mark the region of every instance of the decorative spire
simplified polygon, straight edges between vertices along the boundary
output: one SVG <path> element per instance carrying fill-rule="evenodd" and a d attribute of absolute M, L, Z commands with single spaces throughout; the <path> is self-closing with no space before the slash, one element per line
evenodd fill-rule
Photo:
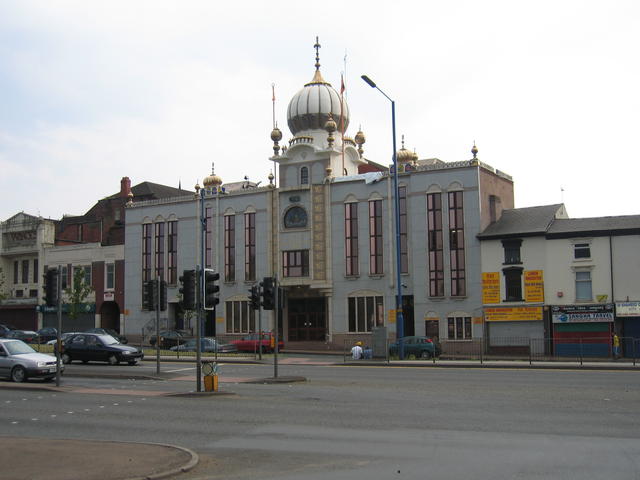
<path fill-rule="evenodd" d="M 321 45 L 319 43 L 319 38 L 320 37 L 316 36 L 316 43 L 314 46 L 314 47 L 316 51 L 316 61 L 315 66 L 317 71 L 318 71 L 320 67 L 319 58 L 319 50 L 321 47 Z"/>
<path fill-rule="evenodd" d="M 279 147 L 279 142 L 282 138 L 282 134 L 281 130 L 277 127 L 277 121 L 271 133 L 271 139 L 274 143 L 273 149 L 274 153 L 274 157 L 279 155 L 280 145 Z"/>
<path fill-rule="evenodd" d="M 337 124 L 336 123 L 333 119 L 333 117 L 331 113 L 329 113 L 327 122 L 325 123 L 324 127 L 325 129 L 328 133 L 328 139 L 327 137 L 329 149 L 333 147 L 334 139 L 333 133 L 335 132 L 337 128 Z"/>
<path fill-rule="evenodd" d="M 475 139 L 472 147 L 471 152 L 473 155 L 473 159 L 476 160 L 477 160 L 477 156 L 478 150 L 476 146 Z"/>
<path fill-rule="evenodd" d="M 313 78 L 311 82 L 306 85 L 319 84 L 328 84 L 323 78 L 320 72 L 320 68 L 319 49 L 322 47 L 319 43 L 319 39 L 320 38 L 316 37 L 316 42 L 314 46 L 316 51 L 316 55 L 315 59 L 316 61 L 315 66 L 316 70 Z"/>
<path fill-rule="evenodd" d="M 357 132 L 354 140 L 358 146 L 358 152 L 361 158 L 362 158 L 364 151 L 362 147 L 362 145 L 366 142 L 366 138 L 360 126 L 358 132 Z"/>

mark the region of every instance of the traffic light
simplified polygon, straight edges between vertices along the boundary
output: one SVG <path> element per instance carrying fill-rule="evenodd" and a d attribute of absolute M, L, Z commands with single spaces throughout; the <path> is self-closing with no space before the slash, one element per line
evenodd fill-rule
<path fill-rule="evenodd" d="M 220 274 L 211 269 L 204 269 L 204 310 L 215 310 L 216 306 L 219 302 L 218 293 L 220 289 L 217 283 L 220 277 Z"/>
<path fill-rule="evenodd" d="M 157 297 L 156 280 L 150 280 L 143 283 L 143 294 L 142 305 L 144 310 L 152 311 L 156 310 L 157 301 Z"/>
<path fill-rule="evenodd" d="M 45 291 L 45 305 L 52 307 L 57 306 L 58 302 L 58 270 L 54 268 L 51 268 L 46 271 L 45 278 L 45 283 L 44 287 Z"/>
<path fill-rule="evenodd" d="M 182 296 L 182 305 L 185 310 L 196 310 L 196 274 L 195 270 L 184 270 L 183 275 L 178 278 L 181 284 L 179 292 Z"/>
<path fill-rule="evenodd" d="M 276 290 L 275 279 L 272 277 L 264 277 L 262 284 L 262 306 L 264 310 L 274 310 L 276 301 Z"/>
<path fill-rule="evenodd" d="M 258 310 L 260 307 L 260 289 L 258 285 L 253 285 L 249 291 L 250 293 L 249 299 L 250 299 L 249 303 L 250 307 L 254 310 Z"/>
<path fill-rule="evenodd" d="M 162 311 L 166 311 L 167 309 L 167 283 L 165 280 L 161 280 L 160 283 L 160 289 L 159 293 L 160 299 L 159 297 L 160 303 L 160 310 Z"/>

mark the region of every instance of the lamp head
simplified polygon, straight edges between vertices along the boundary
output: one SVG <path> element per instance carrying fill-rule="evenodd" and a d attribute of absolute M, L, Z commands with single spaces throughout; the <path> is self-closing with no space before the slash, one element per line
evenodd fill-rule
<path fill-rule="evenodd" d="M 366 75 L 362 75 L 361 77 L 367 84 L 373 88 L 377 88 L 376 84 L 367 76 Z"/>

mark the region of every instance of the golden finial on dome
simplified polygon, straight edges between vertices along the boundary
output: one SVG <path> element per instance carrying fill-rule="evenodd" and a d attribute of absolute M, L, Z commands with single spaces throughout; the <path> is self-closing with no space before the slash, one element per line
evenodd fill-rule
<path fill-rule="evenodd" d="M 274 188 L 274 186 L 273 182 L 275 177 L 272 171 L 271 170 L 268 176 L 269 184 L 270 189 L 271 188 Z"/>
<path fill-rule="evenodd" d="M 358 146 L 358 152 L 361 158 L 363 155 L 364 149 L 363 151 L 362 145 L 366 142 L 366 138 L 360 127 L 358 132 L 357 132 L 354 140 Z"/>
<path fill-rule="evenodd" d="M 333 147 L 334 139 L 333 134 L 337 129 L 337 125 L 335 121 L 334 122 L 333 117 L 331 113 L 329 113 L 328 119 L 324 126 L 325 129 L 328 133 L 328 140 L 329 148 Z"/>
<path fill-rule="evenodd" d="M 397 156 L 396 158 L 398 162 L 403 164 L 406 163 L 411 162 L 413 159 L 413 153 L 406 149 L 405 146 L 404 135 L 402 135 L 402 145 L 401 149 L 397 152 Z"/>
<path fill-rule="evenodd" d="M 319 50 L 321 47 L 318 36 L 316 36 L 316 42 L 314 46 L 316 53 L 316 58 L 315 56 L 316 61 L 315 66 L 316 70 L 313 78 L 311 82 L 306 85 L 317 84 L 328 84 L 323 78 L 320 72 Z"/>
<path fill-rule="evenodd" d="M 282 138 L 282 134 L 281 130 L 277 127 L 277 122 L 271 133 L 271 139 L 274 143 L 273 149 L 274 151 L 274 156 L 278 156 L 279 154 L 280 149 L 279 142 Z"/>
<path fill-rule="evenodd" d="M 212 168 L 211 175 L 207 176 L 203 181 L 203 185 L 205 189 L 209 190 L 213 188 L 217 189 L 221 184 L 222 186 L 222 179 L 214 173 L 214 164 L 212 161 Z"/>
<path fill-rule="evenodd" d="M 133 203 L 133 198 L 134 196 L 132 192 L 130 191 L 127 196 L 128 198 L 127 202 L 127 206 L 131 206 Z"/>
<path fill-rule="evenodd" d="M 477 156 L 478 150 L 476 146 L 475 139 L 472 147 L 471 152 L 473 155 L 473 159 L 476 160 L 477 160 Z"/>

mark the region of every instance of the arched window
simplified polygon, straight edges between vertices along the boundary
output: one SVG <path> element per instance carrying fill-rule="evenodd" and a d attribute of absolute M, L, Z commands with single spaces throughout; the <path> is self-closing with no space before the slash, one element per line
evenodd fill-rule
<path fill-rule="evenodd" d="M 308 184 L 309 182 L 309 178 L 308 167 L 304 166 L 300 168 L 300 184 Z"/>

